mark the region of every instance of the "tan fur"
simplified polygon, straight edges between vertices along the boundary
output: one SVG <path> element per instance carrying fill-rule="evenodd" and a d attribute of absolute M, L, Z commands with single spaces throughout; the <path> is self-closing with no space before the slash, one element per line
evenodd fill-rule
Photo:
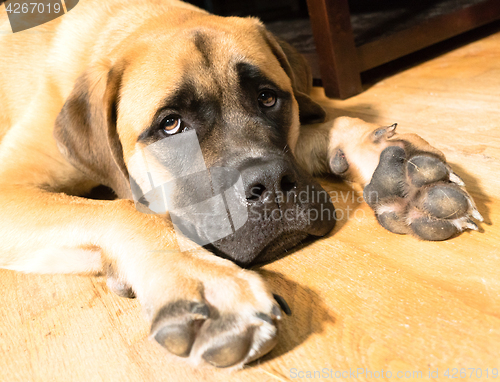
<path fill-rule="evenodd" d="M 330 172 L 327 159 L 335 155 L 335 150 L 342 149 L 349 163 L 349 168 L 342 177 L 347 180 L 366 186 L 369 182 L 379 162 L 379 158 L 382 151 L 389 146 L 397 145 L 403 147 L 402 141 L 406 141 L 406 146 L 411 145 L 421 151 L 431 153 L 445 161 L 444 154 L 432 146 L 426 141 L 417 135 L 413 134 L 402 134 L 394 133 L 389 137 L 384 136 L 376 142 L 373 138 L 373 133 L 382 127 L 375 124 L 366 122 L 358 118 L 341 117 L 319 124 L 302 127 L 301 138 L 297 146 L 296 153 L 300 164 L 310 172 L 317 175 L 324 174 Z"/>
<path fill-rule="evenodd" d="M 52 133 L 56 119 L 80 74 L 91 67 L 92 88 L 98 93 L 104 71 L 119 60 L 125 60 L 135 74 L 125 80 L 124 93 L 133 93 L 134 103 L 119 105 L 130 112 L 119 122 L 124 159 L 128 160 L 135 151 L 135 143 L 140 132 L 135 127 L 145 125 L 160 101 L 172 89 L 185 65 L 196 65 L 187 48 L 174 67 L 162 67 L 162 58 L 148 55 L 147 45 L 164 44 L 167 55 L 169 44 L 182 44 L 182 39 L 174 41 L 168 33 L 168 28 L 186 17 L 192 17 L 192 24 L 232 31 L 221 51 L 242 43 L 254 52 L 255 60 L 275 81 L 291 88 L 290 78 L 273 70 L 276 58 L 261 48 L 261 43 L 253 38 L 256 29 L 261 27 L 257 21 L 211 17 L 191 6 L 177 1 L 138 1 L 123 7 L 120 1 L 80 1 L 75 9 L 63 17 L 32 30 L 11 34 L 6 21 L 4 5 L 0 9 L 0 63 L 0 102 L 2 106 L 0 133 L 3 137 L 0 148 L 0 201 L 3 217 L 0 221 L 0 267 L 26 272 L 49 273 L 98 273 L 112 266 L 113 276 L 131 286 L 151 319 L 165 303 L 181 299 L 196 301 L 206 300 L 221 312 L 237 312 L 243 317 L 251 317 L 256 312 L 270 312 L 275 303 L 267 287 L 257 274 L 241 269 L 229 261 L 218 258 L 203 250 L 181 253 L 178 249 L 171 223 L 158 216 L 139 213 L 131 200 L 97 201 L 68 195 L 81 195 L 97 185 L 68 162 L 58 149 Z M 165 33 L 151 41 L 137 39 L 131 46 L 125 36 L 141 34 L 141 21 L 173 7 L 177 10 L 154 22 L 165 24 Z M 145 77 L 157 82 L 157 94 L 141 93 L 141 80 Z M 253 350 L 254 359 L 262 349 Z M 202 362 L 198 356 L 193 362 Z"/>
<path fill-rule="evenodd" d="M 33 29 L 11 34 L 4 6 L 0 6 L 0 140 L 0 205 L 3 217 L 0 221 L 0 267 L 24 272 L 109 274 L 114 284 L 130 287 L 140 300 L 151 320 L 164 305 L 175 300 L 207 301 L 221 313 L 236 314 L 241 332 L 253 325 L 257 327 L 249 356 L 240 365 L 270 350 L 272 330 L 264 323 L 255 324 L 253 317 L 256 312 L 270 313 L 276 303 L 263 280 L 255 273 L 241 269 L 229 261 L 218 258 L 203 250 L 180 253 L 171 223 L 163 217 L 139 213 L 131 200 L 98 201 L 70 195 L 83 195 L 98 184 L 67 161 L 64 145 L 57 144 L 53 134 L 56 121 L 66 101 L 78 99 L 79 85 L 88 89 L 92 118 L 99 124 L 106 125 L 106 103 L 113 99 L 106 82 L 109 71 L 114 70 L 114 81 L 121 81 L 117 130 L 101 137 L 110 145 L 113 156 L 103 158 L 123 173 L 103 174 L 119 181 L 129 165 L 129 170 L 137 165 L 129 163 L 138 150 L 137 138 L 148 124 L 163 99 L 175 90 L 187 67 L 197 74 L 196 82 L 203 91 L 215 86 L 204 75 L 203 59 L 183 35 L 194 27 L 209 34 L 214 30 L 226 36 L 214 54 L 214 69 L 220 79 L 229 83 L 236 80 L 227 75 L 227 56 L 243 56 L 256 65 L 274 81 L 301 100 L 309 101 L 310 73 L 305 60 L 266 33 L 261 23 L 255 19 L 225 18 L 210 15 L 190 5 L 174 0 L 136 0 L 125 4 L 120 0 L 87 0 L 63 17 Z M 314 174 L 328 171 L 327 158 L 335 148 L 342 147 L 352 163 L 347 178 L 365 184 L 369 181 L 385 143 L 375 145 L 368 137 L 376 127 L 359 120 L 345 118 L 319 125 L 303 128 L 299 139 L 298 102 L 294 99 L 288 145 L 295 153 L 300 164 Z M 228 92 L 223 101 L 230 104 L 235 95 Z M 191 361 L 200 364 L 201 348 Z M 122 78 L 119 69 L 127 66 L 127 75 Z M 161 55 L 177 54 L 166 62 Z M 153 84 L 152 91 L 144 88 L 143 82 Z M 58 118 L 75 118 L 69 114 Z M 72 135 L 78 147 L 78 136 Z M 181 22 L 186 28 L 176 28 Z"/>

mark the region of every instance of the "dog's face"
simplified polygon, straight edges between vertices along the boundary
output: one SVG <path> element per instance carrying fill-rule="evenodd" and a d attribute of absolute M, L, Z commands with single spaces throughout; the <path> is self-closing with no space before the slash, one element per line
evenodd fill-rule
<path fill-rule="evenodd" d="M 295 163 L 293 153 L 299 134 L 300 119 L 322 118 L 321 108 L 297 90 L 293 71 L 281 47 L 255 19 L 221 18 L 211 16 L 203 18 L 202 27 L 196 19 L 178 28 L 151 24 L 141 32 L 141 39 L 131 40 L 108 74 L 102 95 L 104 107 L 100 122 L 88 122 L 88 129 L 95 130 L 91 124 L 105 125 L 105 132 L 98 133 L 107 144 L 100 157 L 108 155 L 108 159 L 98 158 L 104 169 L 92 169 L 94 177 L 112 188 L 122 197 L 130 197 L 130 187 L 140 190 L 151 188 L 151 177 L 144 176 L 151 169 L 133 158 L 143 157 L 144 148 L 156 146 L 169 151 L 156 153 L 164 159 L 156 161 L 157 170 L 168 178 L 173 162 L 182 161 L 182 167 L 189 167 L 191 159 L 189 153 L 179 154 L 174 153 L 180 135 L 196 137 L 209 173 L 219 168 L 232 169 L 241 177 L 241 197 L 234 200 L 246 211 L 246 218 L 239 228 L 231 221 L 232 233 L 208 244 L 214 251 L 243 265 L 272 260 L 310 235 L 320 236 L 330 232 L 335 222 L 334 209 L 325 191 Z M 67 157 L 78 167 L 88 171 L 92 165 L 81 163 L 83 155 L 70 141 L 75 132 L 68 130 L 68 114 L 74 115 L 75 102 L 81 107 L 81 88 L 78 96 L 70 97 L 58 120 L 55 134 Z M 180 205 L 194 204 L 200 200 L 199 181 L 188 180 L 169 189 L 169 199 Z M 195 230 L 200 237 L 204 234 L 195 220 L 185 221 L 185 230 Z M 228 188 L 236 183 L 236 179 L 226 179 Z M 227 212 L 231 217 L 231 208 L 226 203 Z"/>

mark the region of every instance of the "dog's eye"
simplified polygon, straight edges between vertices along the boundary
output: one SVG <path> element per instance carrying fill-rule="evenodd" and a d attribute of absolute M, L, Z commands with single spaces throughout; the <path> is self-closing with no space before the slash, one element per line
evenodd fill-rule
<path fill-rule="evenodd" d="M 182 125 L 182 121 L 180 117 L 176 115 L 169 115 L 162 121 L 161 126 L 162 128 L 165 132 L 166 133 L 171 135 L 177 133 L 180 129 Z"/>
<path fill-rule="evenodd" d="M 260 106 L 268 108 L 273 107 L 276 103 L 277 98 L 276 94 L 273 91 L 269 90 L 264 90 L 259 93 L 258 100 Z"/>

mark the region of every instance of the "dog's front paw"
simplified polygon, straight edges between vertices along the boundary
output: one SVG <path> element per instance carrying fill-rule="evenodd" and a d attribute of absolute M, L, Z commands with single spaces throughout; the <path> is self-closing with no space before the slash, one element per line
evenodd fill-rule
<path fill-rule="evenodd" d="M 198 366 L 207 363 L 218 368 L 233 367 L 238 368 L 268 353 L 277 343 L 278 323 L 282 316 L 278 303 L 268 291 L 260 276 L 252 272 L 239 269 L 235 266 L 230 268 L 233 272 L 217 276 L 209 275 L 198 280 L 190 280 L 189 284 L 196 285 L 199 295 L 193 299 L 177 299 L 162 306 L 154 312 L 151 329 L 151 337 L 173 354 L 182 357 L 188 358 L 191 363 Z"/>
<path fill-rule="evenodd" d="M 364 189 L 364 198 L 374 211 L 380 224 L 391 232 L 402 234 L 412 234 L 424 240 L 445 240 L 466 229 L 478 229 L 472 218 L 482 221 L 482 217 L 477 210 L 471 197 L 465 189 L 463 181 L 456 175 L 442 157 L 432 152 L 427 152 L 416 147 L 410 142 L 403 140 L 394 140 L 395 145 L 386 147 L 381 153 L 379 163 L 374 172 L 370 182 Z"/>
<path fill-rule="evenodd" d="M 444 240 L 466 229 L 478 229 L 473 219 L 483 221 L 482 217 L 476 208 L 472 198 L 465 189 L 464 183 L 446 162 L 445 155 L 416 134 L 396 134 L 396 124 L 386 127 L 381 127 L 356 119 L 343 117 L 336 120 L 330 132 L 330 139 L 328 153 L 328 163 L 331 172 L 344 178 L 364 185 L 363 197 L 374 211 L 380 224 L 391 232 L 402 234 L 412 234 L 424 240 Z"/>

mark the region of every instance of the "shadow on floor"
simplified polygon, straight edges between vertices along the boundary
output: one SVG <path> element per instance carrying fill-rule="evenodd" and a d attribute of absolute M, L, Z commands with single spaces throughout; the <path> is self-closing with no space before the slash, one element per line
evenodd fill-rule
<path fill-rule="evenodd" d="M 261 274 L 268 283 L 272 291 L 285 299 L 291 310 L 291 316 L 284 316 L 280 326 L 279 341 L 276 347 L 267 355 L 249 365 L 250 367 L 264 364 L 289 352 L 304 342 L 311 334 L 323 333 L 325 323 L 335 323 L 336 319 L 331 313 L 331 309 L 328 309 L 321 297 L 315 292 L 309 288 L 303 286 L 294 281 L 288 279 L 282 274 L 267 270 L 261 269 L 257 272 Z"/>

